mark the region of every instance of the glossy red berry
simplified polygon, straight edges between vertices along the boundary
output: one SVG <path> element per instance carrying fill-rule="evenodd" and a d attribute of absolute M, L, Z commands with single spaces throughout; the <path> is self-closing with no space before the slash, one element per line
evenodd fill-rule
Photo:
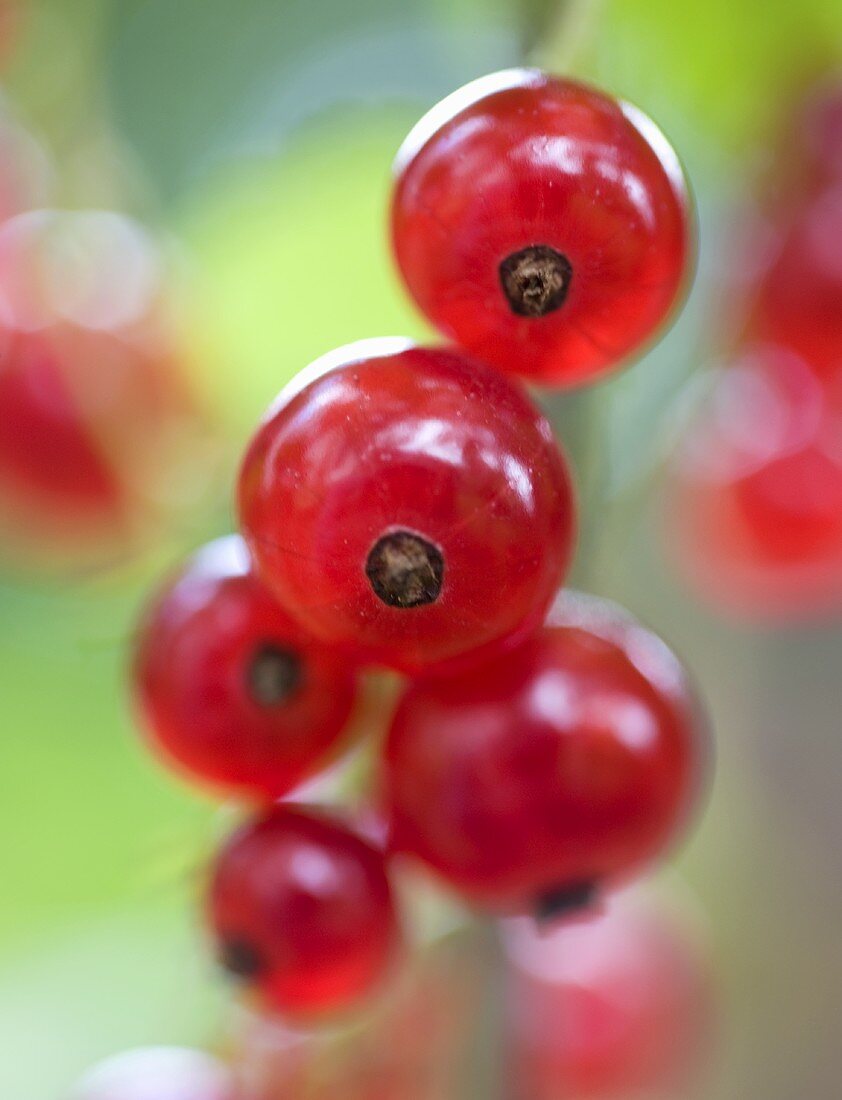
<path fill-rule="evenodd" d="M 401 273 L 417 305 L 442 332 L 496 367 L 551 386 L 590 382 L 639 350 L 665 322 L 686 278 L 689 248 L 688 201 L 681 169 L 671 147 L 649 118 L 635 108 L 584 85 L 531 70 L 512 70 L 477 80 L 437 105 L 412 131 L 398 155 L 392 218 L 393 247 Z"/>
<path fill-rule="evenodd" d="M 503 930 L 506 1008 L 505 1058 L 506 1100 L 559 1100 L 564 1097 L 592 1100 L 637 1096 L 686 1097 L 701 1076 L 711 1039 L 713 1008 L 708 971 L 698 932 L 683 912 L 625 893 L 610 899 L 603 910 L 584 919 L 542 928 L 526 917 L 505 922 Z"/>
<path fill-rule="evenodd" d="M 176 1047 L 151 1047 L 129 1051 L 110 1057 L 89 1071 L 72 1091 L 69 1100 L 235 1100 L 234 1080 L 228 1068 L 216 1059 L 199 1051 Z"/>
<path fill-rule="evenodd" d="M 352 345 L 320 360 L 281 394 L 250 447 L 240 476 L 239 499 L 242 527 L 261 574 L 283 605 L 318 637 L 359 647 L 373 661 L 410 671 L 506 640 L 539 624 L 566 569 L 573 541 L 574 507 L 567 468 L 546 420 L 515 383 L 451 350 L 417 348 L 405 341 L 389 340 Z"/>
<path fill-rule="evenodd" d="M 241 829 L 229 841 L 217 857 L 209 897 L 209 913 L 222 965 L 242 982 L 264 1010 L 283 1014 L 309 1015 L 342 1010 L 373 990 L 386 973 L 399 943 L 398 927 L 382 852 L 333 819 L 316 812 L 281 805 Z"/>
<path fill-rule="evenodd" d="M 408 688 L 394 718 L 385 750 L 385 793 L 392 820 L 392 847 L 421 859 L 462 894 L 482 905 L 503 909 L 525 909 L 552 916 L 566 908 L 587 904 L 601 888 L 629 875 L 661 853 L 680 830 L 699 783 L 701 746 L 699 712 L 678 661 L 657 638 L 602 603 L 565 598 L 553 610 L 544 629 L 520 647 L 456 676 L 422 679 Z"/>
<path fill-rule="evenodd" d="M 163 591 L 147 614 L 140 631 L 135 666 L 136 692 L 152 745 L 193 778 L 219 789 L 250 795 L 278 797 L 327 764 L 344 744 L 343 735 L 355 697 L 355 670 L 347 655 L 315 641 L 275 603 L 253 571 L 247 550 L 238 535 L 209 543 Z"/>
<path fill-rule="evenodd" d="M 749 313 L 748 334 L 754 341 L 775 343 L 795 350 L 815 369 L 828 378 L 842 376 L 842 254 L 837 244 L 842 237 L 842 180 L 841 176 L 836 183 L 807 198 L 772 229 L 766 264 L 759 278 Z"/>
<path fill-rule="evenodd" d="M 665 506 L 667 541 L 682 571 L 710 602 L 731 612 L 754 619 L 792 619 L 835 613 L 842 605 L 842 459 L 838 444 L 842 408 L 805 362 L 789 350 L 765 345 L 754 347 L 717 376 L 707 404 L 685 434 L 672 466 Z"/>

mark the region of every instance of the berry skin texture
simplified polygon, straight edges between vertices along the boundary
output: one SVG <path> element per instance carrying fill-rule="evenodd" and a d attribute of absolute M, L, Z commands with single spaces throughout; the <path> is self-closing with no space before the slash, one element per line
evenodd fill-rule
<path fill-rule="evenodd" d="M 110 1057 L 89 1071 L 70 1094 L 69 1100 L 235 1100 L 235 1087 L 230 1071 L 213 1057 L 198 1051 L 176 1047 L 151 1047 L 129 1051 Z"/>
<path fill-rule="evenodd" d="M 665 498 L 665 539 L 680 571 L 708 603 L 738 618 L 768 623 L 807 620 L 836 614 L 842 605 L 842 458 L 838 451 L 840 404 L 808 365 L 789 349 L 757 344 L 718 374 L 709 399 L 687 431 L 673 460 Z"/>
<path fill-rule="evenodd" d="M 566 570 L 574 536 L 574 504 L 568 470 L 547 422 L 517 384 L 452 350 L 419 348 L 401 339 L 352 344 L 315 363 L 285 390 L 256 434 L 243 464 L 238 492 L 242 528 L 261 575 L 283 605 L 316 636 L 360 649 L 368 660 L 409 672 L 515 639 L 539 625 Z"/>
<path fill-rule="evenodd" d="M 545 628 L 515 651 L 500 655 L 457 676 L 421 679 L 408 688 L 396 712 L 385 749 L 384 793 L 391 820 L 391 848 L 422 860 L 458 892 L 480 906 L 503 911 L 529 911 L 545 920 L 577 904 L 586 905 L 605 887 L 629 876 L 663 852 L 681 829 L 699 786 L 702 742 L 699 709 L 676 658 L 657 638 L 604 603 L 563 596 L 548 618 Z"/>
<path fill-rule="evenodd" d="M 712 1044 L 714 1006 L 708 964 L 697 928 L 682 910 L 625 891 L 608 900 L 602 911 L 578 921 L 542 928 L 526 917 L 507 921 L 502 928 L 505 966 L 507 1100 L 556 1100 L 567 1095 L 582 1100 L 610 1100 L 630 1096 L 684 1097 L 693 1094 Z"/>
<path fill-rule="evenodd" d="M 532 70 L 510 70 L 478 80 L 444 100 L 415 127 L 397 155 L 391 238 L 397 263 L 410 294 L 431 322 L 471 353 L 501 369 L 550 386 L 569 386 L 593 381 L 641 349 L 663 325 L 678 298 L 687 274 L 690 236 L 687 193 L 680 165 L 665 138 L 642 112 L 589 87 Z"/>
<path fill-rule="evenodd" d="M 400 938 L 382 852 L 327 815 L 279 805 L 243 828 L 230 839 L 217 858 L 209 896 L 209 913 L 222 965 L 242 981 L 263 1011 L 296 1016 L 310 1016 L 343 1010 L 371 992 L 385 976 L 396 953 Z"/>
<path fill-rule="evenodd" d="M 190 777 L 221 791 L 271 799 L 287 792 L 329 763 L 345 743 L 344 733 L 355 698 L 356 682 L 354 667 L 347 655 L 314 640 L 277 605 L 253 572 L 246 547 L 238 536 L 230 536 L 206 545 L 164 589 L 146 615 L 139 634 L 135 664 L 135 690 L 151 744 Z"/>

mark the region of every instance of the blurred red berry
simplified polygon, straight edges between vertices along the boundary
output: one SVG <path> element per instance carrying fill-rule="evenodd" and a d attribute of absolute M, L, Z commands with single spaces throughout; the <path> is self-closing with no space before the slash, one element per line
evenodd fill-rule
<path fill-rule="evenodd" d="M 611 899 L 601 913 L 546 929 L 525 918 L 507 921 L 503 929 L 506 967 L 506 1100 L 613 1100 L 626 1096 L 687 1097 L 701 1073 L 710 1046 L 712 1023 L 711 983 L 697 933 L 678 912 L 655 907 L 625 893 Z"/>
<path fill-rule="evenodd" d="M 451 350 L 418 348 L 398 339 L 351 345 L 318 361 L 281 394 L 251 444 L 240 475 L 239 500 L 243 531 L 263 578 L 291 614 L 324 640 L 356 646 L 376 662 L 408 672 L 522 635 L 539 624 L 569 563 L 574 533 L 574 503 L 566 464 L 546 420 L 516 384 Z"/>
<path fill-rule="evenodd" d="M 280 609 L 254 574 L 246 547 L 237 535 L 206 545 L 160 594 L 142 622 L 135 664 L 136 690 L 151 742 L 191 776 L 220 789 L 248 795 L 278 797 L 329 763 L 340 748 L 355 696 L 355 671 L 347 656 L 315 641 Z"/>
<path fill-rule="evenodd" d="M 174 1047 L 152 1047 L 125 1052 L 107 1059 L 91 1070 L 71 1092 L 69 1100 L 235 1100 L 234 1083 L 229 1069 L 214 1058 L 198 1051 Z"/>
<path fill-rule="evenodd" d="M 184 384 L 162 302 L 160 257 L 146 234 L 130 220 L 108 213 L 38 211 L 11 219 L 0 228 L 0 512 L 4 557 L 27 567 L 85 568 L 105 565 L 136 549 L 166 514 L 190 470 L 190 458 L 201 434 L 196 407 Z"/>
<path fill-rule="evenodd" d="M 767 345 L 754 347 L 717 377 L 708 403 L 684 437 L 673 462 L 666 500 L 666 536 L 682 570 L 709 600 L 727 610 L 761 620 L 799 618 L 838 612 L 842 604 L 842 451 L 840 431 L 842 409 L 808 366 L 793 352 Z"/>
<path fill-rule="evenodd" d="M 400 940 L 394 905 L 381 851 L 325 814 L 280 805 L 238 830 L 219 853 L 214 867 L 209 899 L 209 918 L 216 937 L 220 962 L 244 987 L 264 1010 L 294 1016 L 311 1016 L 345 1009 L 373 991 L 384 977 L 394 957 Z"/>
<path fill-rule="evenodd" d="M 626 877 L 662 853 L 679 832 L 696 793 L 704 763 L 700 711 L 677 660 L 660 640 L 607 605 L 561 598 L 543 630 L 519 648 L 452 677 L 428 677 L 409 686 L 395 716 L 385 750 L 385 792 L 392 823 L 391 846 L 424 861 L 458 891 L 479 904 L 505 910 L 526 909 L 549 917 L 570 906 L 587 904 L 600 889 Z"/>
<path fill-rule="evenodd" d="M 835 184 L 807 197 L 771 228 L 767 262 L 759 277 L 750 304 L 747 331 L 752 341 L 776 343 L 794 349 L 815 369 L 828 379 L 842 374 L 842 189 L 841 177 Z"/>
<path fill-rule="evenodd" d="M 664 324 L 687 278 L 689 247 L 688 200 L 682 172 L 673 150 L 652 121 L 639 110 L 587 86 L 532 70 L 512 70 L 478 80 L 439 103 L 412 131 L 398 155 L 392 219 L 393 246 L 401 273 L 418 306 L 442 332 L 496 367 L 551 386 L 590 382 L 640 350 Z"/>
<path fill-rule="evenodd" d="M 290 1096 L 315 1100 L 453 1100 L 464 1080 L 473 1036 L 488 987 L 488 951 L 483 937 L 473 928 L 464 927 L 433 938 L 408 957 L 400 972 L 364 1014 L 356 1014 L 345 1026 L 304 1030 L 280 1020 L 248 1013 L 240 1017 L 234 1037 L 234 1071 L 245 1100 L 289 1100 Z"/>

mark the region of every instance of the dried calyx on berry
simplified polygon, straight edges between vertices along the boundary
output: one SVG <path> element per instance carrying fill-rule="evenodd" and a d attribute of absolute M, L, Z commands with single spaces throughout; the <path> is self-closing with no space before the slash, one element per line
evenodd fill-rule
<path fill-rule="evenodd" d="M 512 312 L 521 316 L 537 318 L 542 317 L 560 308 L 567 298 L 574 270 L 567 257 L 550 246 L 537 245 L 525 248 L 508 256 L 501 262 L 499 270 L 501 284 Z"/>
<path fill-rule="evenodd" d="M 589 910 L 597 903 L 599 896 L 598 884 L 594 881 L 585 879 L 550 889 L 540 894 L 535 904 L 534 914 L 539 923 L 551 923 L 563 917 Z"/>
<path fill-rule="evenodd" d="M 376 595 L 386 604 L 392 607 L 409 609 L 432 603 L 440 596 L 444 575 L 444 558 L 439 548 L 419 534 L 404 530 L 396 530 L 382 535 L 373 546 L 366 560 L 366 574 Z"/>
<path fill-rule="evenodd" d="M 301 656 L 289 648 L 283 647 L 271 642 L 266 642 L 258 646 L 247 668 L 248 690 L 254 702 L 261 706 L 269 707 L 276 706 L 288 700 L 300 687 L 304 674 Z"/>

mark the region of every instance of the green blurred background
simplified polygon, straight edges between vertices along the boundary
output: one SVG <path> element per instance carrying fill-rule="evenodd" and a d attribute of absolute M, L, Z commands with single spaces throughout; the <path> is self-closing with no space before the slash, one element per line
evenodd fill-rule
<path fill-rule="evenodd" d="M 57 159 L 57 205 L 114 207 L 135 215 L 167 238 L 175 272 L 173 290 L 190 367 L 224 444 L 214 493 L 181 516 L 148 555 L 104 577 L 62 584 L 0 579 L 0 1095 L 17 1100 L 56 1100 L 84 1067 L 112 1050 L 154 1042 L 214 1042 L 223 1031 L 225 1004 L 201 952 L 191 908 L 198 870 L 220 823 L 219 811 L 161 772 L 136 741 L 122 680 L 135 611 L 161 570 L 203 539 L 230 528 L 230 488 L 237 455 L 259 413 L 285 380 L 317 354 L 354 338 L 425 331 L 396 285 L 383 232 L 391 159 L 409 125 L 435 100 L 475 75 L 528 60 L 589 77 L 641 105 L 664 127 L 685 161 L 698 199 L 701 235 L 699 277 L 682 319 L 648 359 L 595 392 L 551 401 L 551 411 L 583 472 L 584 536 L 575 578 L 584 587 L 619 599 L 674 642 L 696 670 L 714 709 L 719 744 L 717 786 L 708 814 L 679 863 L 708 916 L 724 1002 L 721 1051 L 709 1097 L 778 1099 L 837 1096 L 842 1060 L 837 1035 L 842 1009 L 842 884 L 837 853 L 842 840 L 839 633 L 829 628 L 781 637 L 736 629 L 702 610 L 668 578 L 654 534 L 659 464 L 690 378 L 716 350 L 716 302 L 734 261 L 729 219 L 745 200 L 786 103 L 814 74 L 842 61 L 842 6 L 838 0 L 688 0 L 681 6 L 659 0 L 31 0 L 6 60 L 5 95 Z M 329 257 L 333 285 L 322 302 L 305 293 L 310 275 Z"/>

